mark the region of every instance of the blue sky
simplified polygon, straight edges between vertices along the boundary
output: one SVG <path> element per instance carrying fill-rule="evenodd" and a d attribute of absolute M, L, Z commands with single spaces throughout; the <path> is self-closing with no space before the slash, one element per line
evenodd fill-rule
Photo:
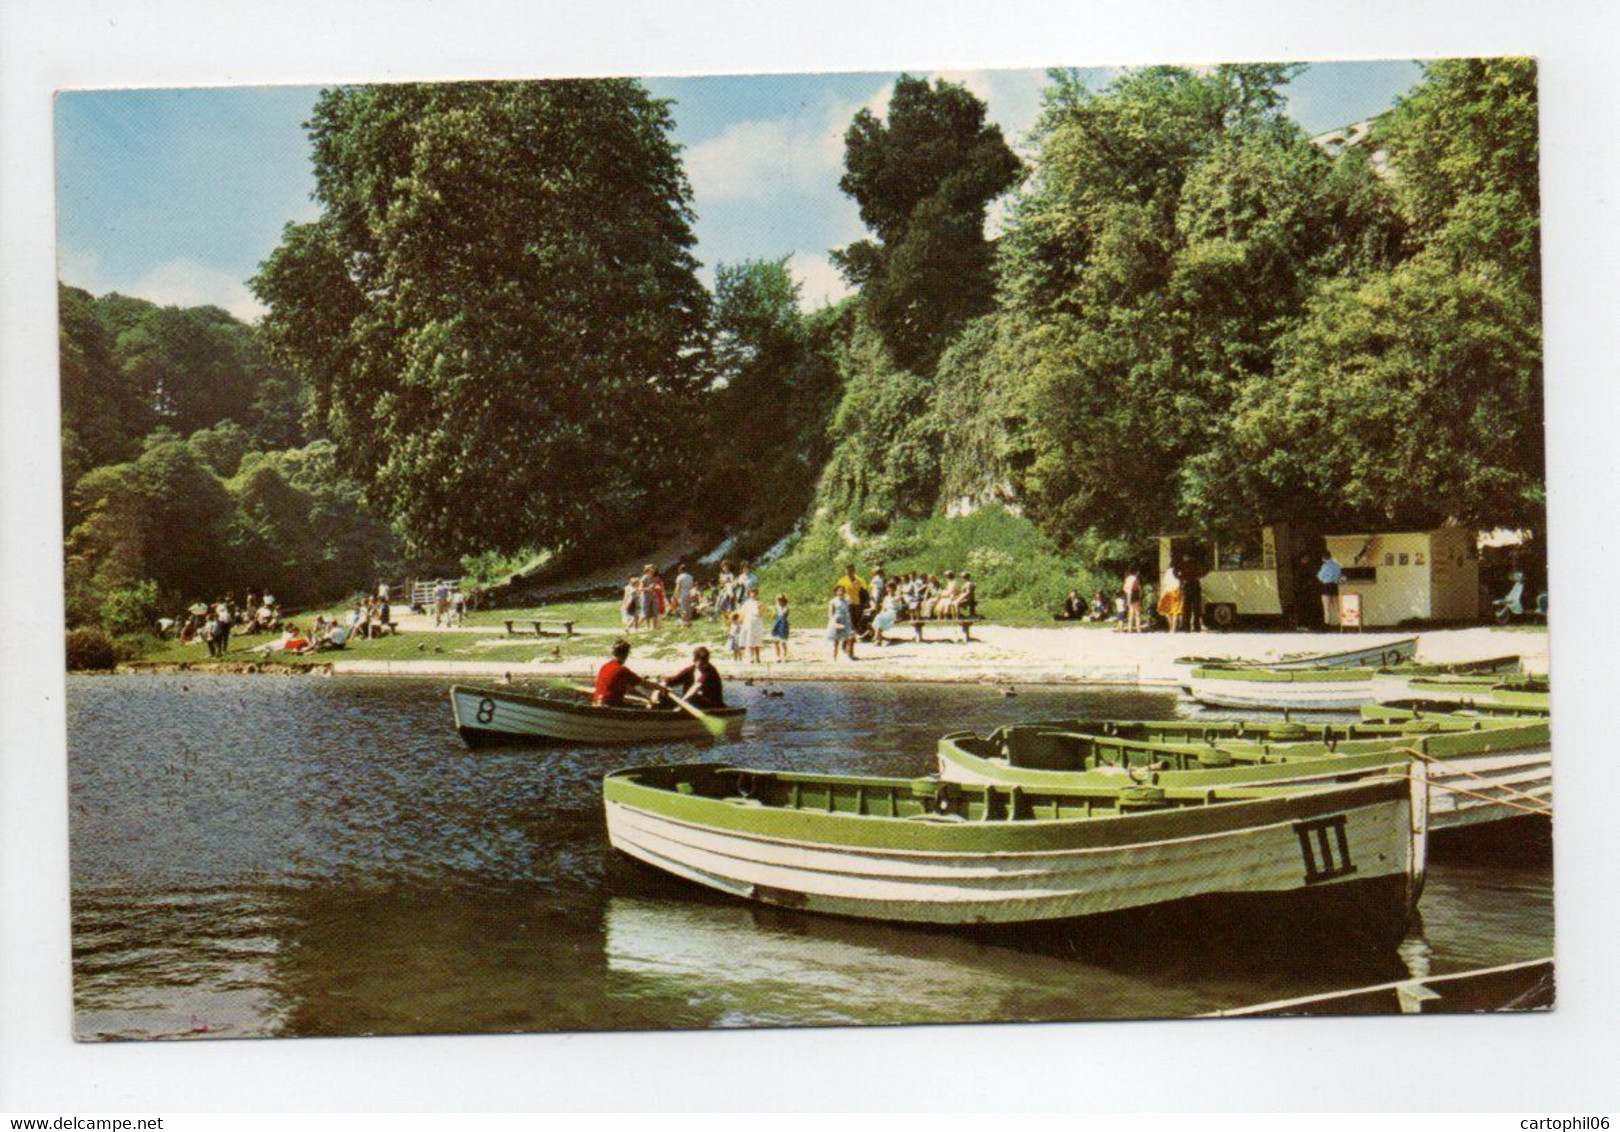
<path fill-rule="evenodd" d="M 214 303 L 248 319 L 261 312 L 244 283 L 278 241 L 283 225 L 317 216 L 304 123 L 319 92 L 316 87 L 246 87 L 213 89 L 67 92 L 57 100 L 59 270 L 62 280 L 100 294 L 113 289 L 162 303 Z M 844 293 L 826 253 L 863 235 L 854 204 L 838 191 L 843 132 L 859 107 L 883 111 L 895 73 L 648 79 L 652 92 L 675 100 L 676 131 L 694 190 L 700 256 L 708 279 L 714 263 L 789 255 L 810 306 Z M 1418 63 L 1390 62 L 1312 64 L 1289 88 L 1289 110 L 1309 132 L 1321 132 L 1381 112 L 1421 77 Z M 1043 71 L 941 72 L 978 93 L 1016 146 L 1038 116 Z M 1094 87 L 1107 81 L 1110 71 L 1083 71 Z"/>

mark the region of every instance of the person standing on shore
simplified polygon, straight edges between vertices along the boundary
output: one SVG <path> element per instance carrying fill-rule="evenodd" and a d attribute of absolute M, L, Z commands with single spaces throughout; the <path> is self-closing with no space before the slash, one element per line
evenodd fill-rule
<path fill-rule="evenodd" d="M 1191 559 L 1184 559 L 1179 569 L 1183 585 L 1183 610 L 1185 621 L 1185 627 L 1188 632 L 1203 632 L 1205 628 L 1202 615 L 1201 568 Z"/>
<path fill-rule="evenodd" d="M 683 627 L 689 627 L 692 621 L 695 602 L 695 581 L 685 564 L 681 563 L 678 567 L 677 576 L 675 580 L 675 597 L 678 614 Z"/>
<path fill-rule="evenodd" d="M 1142 631 L 1141 621 L 1143 598 L 1143 589 L 1139 574 L 1134 568 L 1124 579 L 1123 590 L 1127 610 L 1124 631 L 1137 634 Z"/>
<path fill-rule="evenodd" d="M 1173 634 L 1178 631 L 1183 605 L 1183 596 L 1181 590 L 1181 581 L 1175 566 L 1171 564 L 1165 571 L 1161 581 L 1161 590 L 1157 605 L 1157 612 L 1166 618 L 1169 632 Z"/>
<path fill-rule="evenodd" d="M 780 662 L 788 660 L 788 644 L 791 632 L 788 596 L 784 593 L 778 595 L 775 601 L 775 617 L 770 632 L 776 661 Z"/>
<path fill-rule="evenodd" d="M 216 607 L 216 614 L 218 621 L 216 632 L 216 639 L 218 648 L 217 655 L 224 656 L 228 650 L 234 615 L 230 600 L 228 595 L 222 595 Z"/>
<path fill-rule="evenodd" d="M 853 624 L 851 616 L 851 605 L 844 585 L 837 585 L 828 604 L 828 615 L 827 638 L 832 644 L 832 660 L 836 661 L 840 652 L 845 652 L 853 661 Z"/>
<path fill-rule="evenodd" d="M 763 612 L 759 598 L 759 591 L 756 587 L 750 589 L 742 605 L 743 629 L 743 643 L 749 654 L 749 662 L 754 663 L 762 663 L 761 651 L 764 643 L 765 629 L 763 622 Z"/>
<path fill-rule="evenodd" d="M 1325 550 L 1322 556 L 1322 563 L 1317 573 L 1323 611 L 1324 627 L 1331 627 L 1338 624 L 1337 608 L 1339 589 L 1344 577 L 1343 569 L 1336 560 L 1331 550 Z"/>

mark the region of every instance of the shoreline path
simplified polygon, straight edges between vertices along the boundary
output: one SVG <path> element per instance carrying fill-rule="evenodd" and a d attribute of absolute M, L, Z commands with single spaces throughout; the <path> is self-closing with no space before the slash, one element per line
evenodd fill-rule
<path fill-rule="evenodd" d="M 717 665 L 727 680 L 1012 683 L 1082 683 L 1169 686 L 1182 674 L 1174 660 L 1189 655 L 1270 660 L 1293 654 L 1341 651 L 1411 637 L 1411 632 L 1318 633 L 1268 632 L 1123 634 L 1100 628 L 975 626 L 975 641 L 964 642 L 940 624 L 923 644 L 911 640 L 879 649 L 863 643 L 854 662 L 828 659 L 829 646 L 819 630 L 796 631 L 790 644 L 794 658 L 786 662 L 738 663 L 721 654 L 723 646 L 706 636 L 692 640 L 715 648 Z M 437 675 L 479 677 L 589 676 L 603 657 L 541 657 L 526 661 L 334 658 L 331 671 L 339 675 Z M 1520 655 L 1528 672 L 1548 673 L 1548 634 L 1544 631 L 1480 626 L 1419 631 L 1419 661 L 1447 663 Z M 667 642 L 653 649 L 638 648 L 631 662 L 653 675 L 684 659 L 689 644 L 680 644 L 672 653 Z M 622 635 L 613 629 L 583 629 L 580 636 L 601 637 L 604 658 L 610 640 Z M 420 618 L 421 624 L 405 623 L 405 631 L 432 629 L 431 618 Z M 461 631 L 489 633 L 488 627 L 467 627 Z"/>

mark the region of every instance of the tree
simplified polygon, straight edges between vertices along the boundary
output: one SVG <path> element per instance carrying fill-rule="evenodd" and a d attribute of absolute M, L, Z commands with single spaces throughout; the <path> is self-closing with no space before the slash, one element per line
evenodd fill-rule
<path fill-rule="evenodd" d="M 807 315 L 799 307 L 800 289 L 783 259 L 717 266 L 711 352 L 715 386 L 706 398 L 703 428 L 711 456 L 696 519 L 711 524 L 705 536 L 735 535 L 761 547 L 770 544 L 790 530 L 813 498 L 816 474 L 825 462 L 830 446 L 826 430 L 840 393 L 836 346 L 847 334 L 848 316 L 834 309 Z"/>
<path fill-rule="evenodd" d="M 252 284 L 270 308 L 265 324 L 280 357 L 312 387 L 312 411 L 332 434 L 341 466 L 366 484 L 368 496 L 419 549 L 451 554 L 603 539 L 645 522 L 677 482 L 686 432 L 667 423 L 692 416 L 703 377 L 698 357 L 705 327 L 706 296 L 694 275 L 689 189 L 672 144 L 669 108 L 631 80 L 386 85 L 324 91 L 309 125 L 323 216 L 313 227 L 292 228 Z"/>
<path fill-rule="evenodd" d="M 970 319 L 989 310 L 993 286 L 984 228 L 988 204 L 1017 183 L 1023 168 L 996 126 L 986 121 L 986 105 L 961 85 L 902 76 L 895 83 L 886 122 L 867 109 L 859 111 L 846 134 L 845 168 L 839 187 L 858 202 L 861 217 L 878 241 L 861 241 L 833 254 L 848 281 L 862 289 L 867 315 L 900 366 L 928 375 L 952 336 Z"/>
<path fill-rule="evenodd" d="M 244 423 L 251 421 L 260 377 L 256 345 L 252 330 L 218 307 L 154 307 L 119 334 L 116 347 L 117 360 L 126 380 L 136 385 L 158 420 L 185 435 L 228 419 Z"/>
<path fill-rule="evenodd" d="M 98 301 L 83 290 L 59 284 L 59 357 L 62 398 L 62 428 L 73 437 L 66 441 L 81 469 L 127 458 L 136 439 L 148 429 L 152 416 L 136 384 L 126 379 L 114 356 L 113 339 L 98 314 Z M 64 476 L 65 490 L 73 486 Z"/>
<path fill-rule="evenodd" d="M 1539 153 L 1537 123 L 1537 67 L 1533 58 L 1440 60 L 1425 66 L 1425 79 L 1378 124 L 1377 138 L 1388 147 L 1396 194 L 1419 247 L 1446 256 L 1453 265 L 1478 270 L 1487 266 L 1510 277 L 1510 284 L 1540 298 L 1540 250 Z"/>
<path fill-rule="evenodd" d="M 1071 75 L 1056 74 L 1038 132 L 1040 162 L 1035 182 L 1018 203 L 1002 247 L 1001 272 L 1007 310 L 1027 328 L 1010 380 L 1026 386 L 1032 449 L 1018 483 L 1038 524 L 1063 545 L 1092 529 L 1106 537 L 1139 538 L 1188 523 L 1198 508 L 1191 462 L 1224 443 L 1232 406 L 1243 388 L 1271 379 L 1277 338 L 1319 281 L 1356 257 L 1373 257 L 1380 243 L 1361 230 L 1381 222 L 1365 165 L 1337 168 L 1284 114 L 1280 89 L 1293 71 L 1276 65 L 1221 66 L 1203 74 L 1171 67 L 1129 73 L 1095 95 Z"/>

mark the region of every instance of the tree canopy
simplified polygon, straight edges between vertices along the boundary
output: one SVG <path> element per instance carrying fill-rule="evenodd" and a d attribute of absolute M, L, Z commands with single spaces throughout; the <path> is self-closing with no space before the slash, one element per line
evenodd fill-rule
<path fill-rule="evenodd" d="M 701 381 L 707 295 L 695 278 L 688 187 L 672 141 L 669 108 L 631 80 L 382 85 L 324 91 L 310 123 L 321 220 L 289 231 L 252 284 L 270 308 L 266 328 L 279 353 L 310 384 L 315 410 L 337 444 L 337 459 L 415 547 L 450 553 L 565 545 L 615 534 L 652 513 L 679 473 L 683 431 L 666 425 L 692 413 Z"/>
<path fill-rule="evenodd" d="M 988 310 L 991 301 L 990 246 L 984 235 L 987 205 L 1018 182 L 1023 166 L 995 125 L 987 121 L 987 105 L 961 85 L 902 76 L 895 83 L 885 121 L 866 108 L 857 113 L 845 137 L 845 170 L 838 186 L 858 203 L 862 220 L 878 239 L 858 242 L 834 254 L 848 281 L 860 287 L 866 314 L 899 365 L 927 375 L 952 337 L 969 319 Z"/>

